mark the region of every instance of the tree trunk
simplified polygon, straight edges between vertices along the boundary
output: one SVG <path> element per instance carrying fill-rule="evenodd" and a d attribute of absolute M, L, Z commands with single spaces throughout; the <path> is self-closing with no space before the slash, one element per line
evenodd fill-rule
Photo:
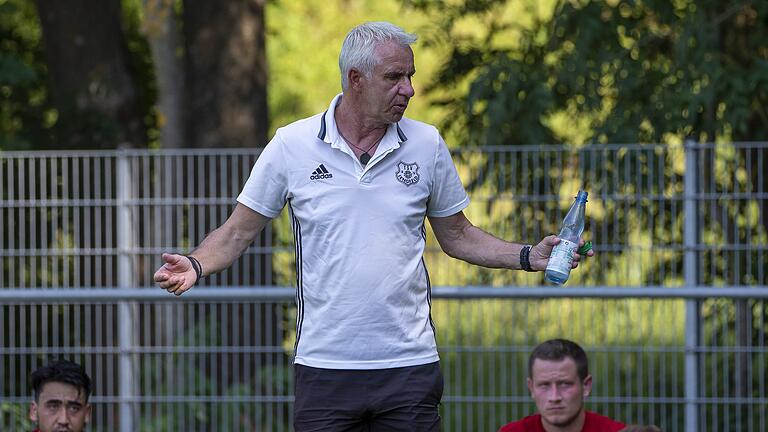
<path fill-rule="evenodd" d="M 231 0 L 221 1 L 199 0 L 184 0 L 183 7 L 188 146 L 198 148 L 243 147 L 260 147 L 266 145 L 268 129 L 266 91 L 267 70 L 265 46 L 264 0 Z M 248 325 L 257 341 L 282 341 L 284 337 L 279 307 L 265 309 L 265 316 L 247 323 L 240 322 L 237 314 L 217 319 L 221 328 L 229 328 L 235 325 Z M 282 364 L 273 354 L 263 353 L 247 356 L 252 368 L 259 370 Z M 263 255 L 257 267 L 265 270 L 259 276 L 256 285 L 266 285 L 272 280 L 270 255 Z M 268 226 L 255 242 L 262 247 L 271 246 L 272 234 Z M 225 386 L 233 384 L 234 376 L 222 377 Z M 242 281 L 246 279 L 241 275 L 236 275 L 231 279 Z M 207 196 L 216 196 L 213 191 Z"/>
<path fill-rule="evenodd" d="M 126 39 L 121 24 L 121 8 L 119 0 L 36 0 L 43 36 L 44 56 L 48 69 L 52 99 L 58 110 L 57 128 L 60 133 L 57 145 L 61 148 L 114 148 L 119 146 L 142 147 L 146 146 L 146 136 L 139 98 L 140 93 L 131 73 Z"/>
<path fill-rule="evenodd" d="M 160 131 L 160 145 L 165 148 L 180 148 L 186 146 L 184 119 L 184 77 L 179 43 L 177 23 L 173 0 L 144 0 L 145 19 L 143 29 L 150 45 L 158 90 L 158 108 L 159 116 L 158 123 Z"/>
<path fill-rule="evenodd" d="M 267 124 L 266 82 L 267 73 L 264 34 L 264 0 L 231 0 L 224 2 L 204 0 L 184 0 L 184 33 L 185 41 L 188 114 L 187 132 L 190 147 L 205 148 L 262 146 L 266 144 Z"/>

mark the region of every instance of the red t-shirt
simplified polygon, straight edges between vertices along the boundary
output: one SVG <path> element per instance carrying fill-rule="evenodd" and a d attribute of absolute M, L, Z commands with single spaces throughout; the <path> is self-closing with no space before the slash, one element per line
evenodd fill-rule
<path fill-rule="evenodd" d="M 584 426 L 580 432 L 617 432 L 624 428 L 625 424 L 613 420 L 609 418 L 592 412 L 586 411 Z M 509 423 L 500 428 L 498 432 L 546 432 L 543 427 L 540 414 L 529 416 L 517 421 Z"/>

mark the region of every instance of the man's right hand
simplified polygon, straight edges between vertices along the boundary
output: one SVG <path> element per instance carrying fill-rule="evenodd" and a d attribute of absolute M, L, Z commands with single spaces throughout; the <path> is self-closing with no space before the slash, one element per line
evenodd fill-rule
<path fill-rule="evenodd" d="M 153 279 L 160 287 L 178 296 L 182 294 L 192 287 L 197 282 L 197 275 L 190 261 L 186 256 L 175 254 L 163 253 L 162 256 L 164 263 L 155 273 Z"/>

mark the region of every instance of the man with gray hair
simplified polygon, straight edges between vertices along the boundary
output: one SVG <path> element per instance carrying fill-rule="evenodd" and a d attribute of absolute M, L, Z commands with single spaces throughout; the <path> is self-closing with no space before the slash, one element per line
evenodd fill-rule
<path fill-rule="evenodd" d="M 550 235 L 534 246 L 503 241 L 472 225 L 462 211 L 470 203 L 447 147 L 436 128 L 403 116 L 414 91 L 411 81 L 415 71 L 412 45 L 417 37 L 388 22 L 371 22 L 352 28 L 343 43 L 339 60 L 343 93 L 334 97 L 326 111 L 279 129 L 259 157 L 228 221 L 210 234 L 190 255 L 163 254 L 164 265 L 154 275 L 159 286 L 179 296 L 194 285 L 201 277 L 227 268 L 248 246 L 268 222 L 288 206 L 294 232 L 297 281 L 297 316 L 295 350 L 295 388 L 294 423 L 295 431 L 437 431 L 441 428 L 438 407 L 442 396 L 443 384 L 431 315 L 431 288 L 423 257 L 426 240 L 425 221 L 427 217 L 443 250 L 450 256 L 487 267 L 544 271 L 557 238 Z"/>

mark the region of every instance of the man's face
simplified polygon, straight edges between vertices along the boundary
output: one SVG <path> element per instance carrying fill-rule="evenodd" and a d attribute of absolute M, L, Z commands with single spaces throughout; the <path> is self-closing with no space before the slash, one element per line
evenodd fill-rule
<path fill-rule="evenodd" d="M 90 419 L 91 406 L 86 403 L 84 392 L 72 385 L 58 382 L 47 382 L 43 387 L 37 401 L 33 401 L 30 407 L 29 417 L 33 422 L 37 422 L 41 432 L 81 432 Z"/>
<path fill-rule="evenodd" d="M 584 399 L 591 391 L 592 378 L 588 375 L 583 382 L 579 379 L 575 362 L 572 358 L 568 357 L 560 361 L 551 361 L 536 359 L 533 364 L 532 375 L 528 380 L 528 388 L 536 404 L 545 426 L 549 425 L 554 428 L 565 428 L 583 417 L 583 407 Z"/>
<path fill-rule="evenodd" d="M 361 76 L 362 94 L 365 102 L 364 107 L 368 116 L 377 123 L 388 124 L 397 122 L 402 118 L 407 107 L 409 100 L 415 93 L 410 80 L 415 73 L 413 50 L 408 46 L 403 46 L 394 41 L 377 44 L 376 51 L 379 61 L 372 71 L 370 78 Z"/>

